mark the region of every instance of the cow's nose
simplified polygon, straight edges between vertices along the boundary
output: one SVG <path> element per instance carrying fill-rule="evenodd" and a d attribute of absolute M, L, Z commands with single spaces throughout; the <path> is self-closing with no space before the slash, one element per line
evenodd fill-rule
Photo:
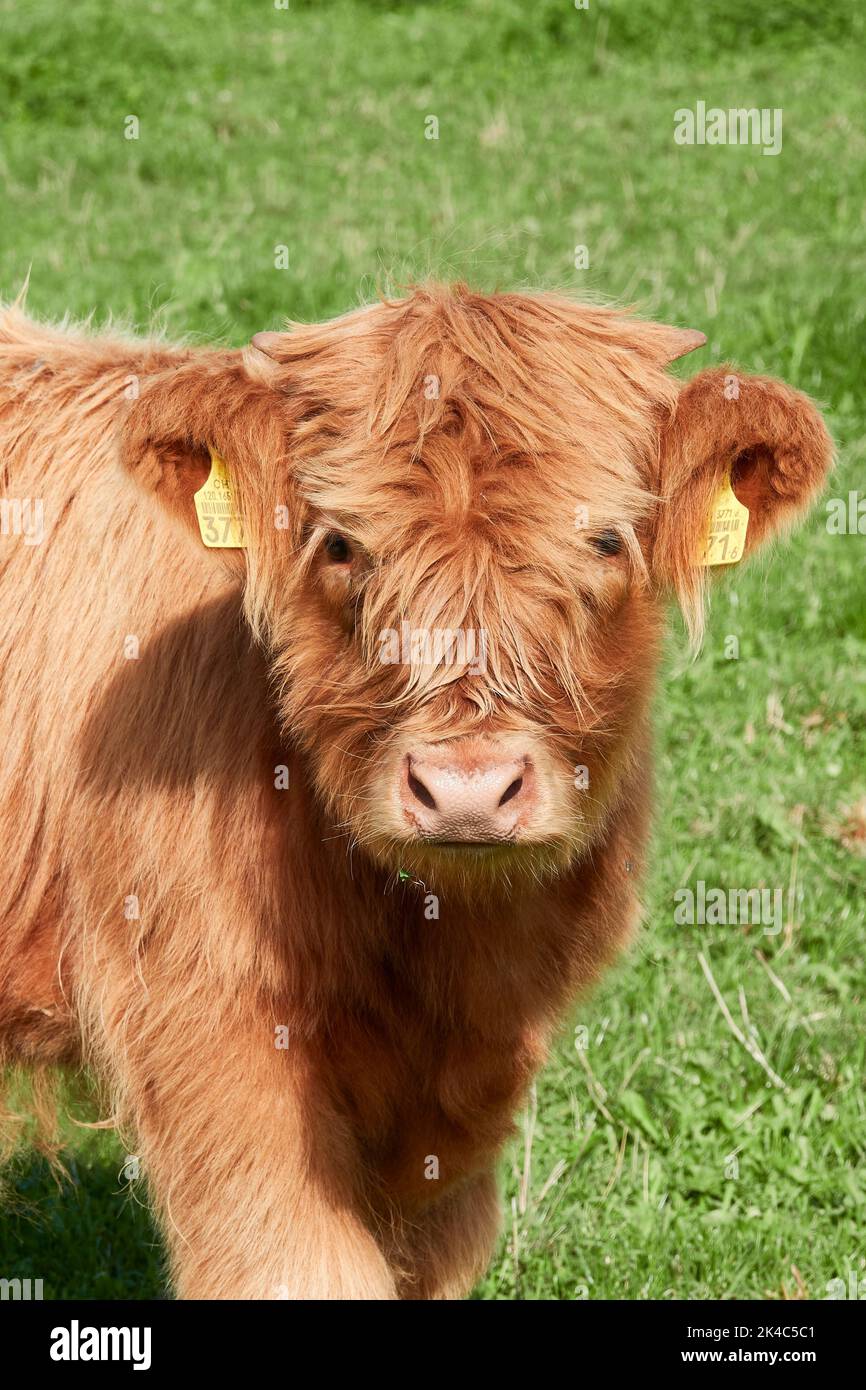
<path fill-rule="evenodd" d="M 513 840 L 531 808 L 535 792 L 533 770 L 528 756 L 505 756 L 500 752 L 476 753 L 468 757 L 459 750 L 438 749 L 434 746 L 410 754 L 404 762 L 401 801 L 405 819 L 425 838 L 457 843 L 492 843 Z"/>

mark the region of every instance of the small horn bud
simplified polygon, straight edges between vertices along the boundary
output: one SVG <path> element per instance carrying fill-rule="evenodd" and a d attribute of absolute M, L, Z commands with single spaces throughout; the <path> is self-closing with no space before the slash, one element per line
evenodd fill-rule
<path fill-rule="evenodd" d="M 251 340 L 252 346 L 265 355 L 275 360 L 279 360 L 279 349 L 284 335 L 277 332 L 263 331 L 255 334 Z"/>

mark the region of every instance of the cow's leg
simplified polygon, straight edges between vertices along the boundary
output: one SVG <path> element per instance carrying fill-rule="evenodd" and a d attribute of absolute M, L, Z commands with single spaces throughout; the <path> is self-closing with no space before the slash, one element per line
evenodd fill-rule
<path fill-rule="evenodd" d="M 355 1201 L 355 1160 L 352 1140 L 330 1105 L 313 1059 L 300 1042 L 278 1051 L 273 1013 L 251 995 L 235 990 L 221 998 L 212 977 L 194 991 L 167 975 L 163 990 L 150 971 L 146 997 L 114 998 L 101 1016 L 108 1053 L 102 1060 L 114 1074 L 123 1111 L 130 1117 L 153 1202 L 169 1245 L 175 1289 L 181 1298 L 391 1299 L 397 1296 L 391 1272 Z"/>
<path fill-rule="evenodd" d="M 402 1271 L 398 1281 L 399 1296 L 404 1299 L 459 1299 L 465 1297 L 488 1267 L 495 1245 L 501 1220 L 498 1191 L 494 1173 L 479 1174 L 452 1190 L 412 1219 L 403 1221 L 394 1262 Z"/>

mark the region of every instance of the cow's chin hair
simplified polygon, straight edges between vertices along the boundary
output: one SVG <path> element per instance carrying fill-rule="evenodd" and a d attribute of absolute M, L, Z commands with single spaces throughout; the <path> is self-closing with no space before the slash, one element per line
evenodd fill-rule
<path fill-rule="evenodd" d="M 505 842 L 498 844 L 441 845 L 414 839 L 399 840 L 375 834 L 367 838 L 362 851 L 387 873 L 389 889 L 412 889 L 455 894 L 467 902 L 509 899 L 515 895 L 542 888 L 569 870 L 580 849 L 575 843 L 561 839 Z"/>

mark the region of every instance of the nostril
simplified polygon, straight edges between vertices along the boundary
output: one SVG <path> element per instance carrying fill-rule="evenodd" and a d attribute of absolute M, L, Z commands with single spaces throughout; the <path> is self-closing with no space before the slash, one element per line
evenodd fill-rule
<path fill-rule="evenodd" d="M 518 795 L 523 785 L 523 778 L 521 775 L 511 783 L 501 797 L 499 803 L 500 807 L 504 805 Z"/>
<path fill-rule="evenodd" d="M 413 774 L 411 770 L 408 770 L 408 786 L 414 797 L 423 805 L 427 808 L 433 810 L 437 809 L 436 801 L 426 786 Z"/>

